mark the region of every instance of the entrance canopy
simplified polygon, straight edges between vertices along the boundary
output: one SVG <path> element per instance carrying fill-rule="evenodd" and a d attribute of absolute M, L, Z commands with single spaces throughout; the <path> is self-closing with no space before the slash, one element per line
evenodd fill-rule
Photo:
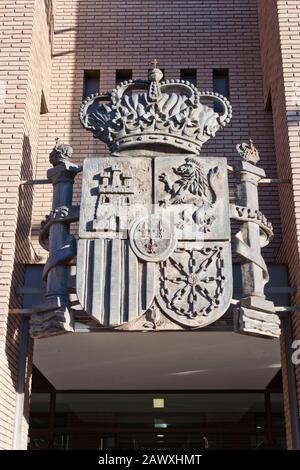
<path fill-rule="evenodd" d="M 264 389 L 269 383 L 281 367 L 279 345 L 278 340 L 268 340 L 226 332 L 158 332 L 154 333 L 132 332 L 75 333 L 36 341 L 34 349 L 34 364 L 57 390 L 205 390 Z"/>

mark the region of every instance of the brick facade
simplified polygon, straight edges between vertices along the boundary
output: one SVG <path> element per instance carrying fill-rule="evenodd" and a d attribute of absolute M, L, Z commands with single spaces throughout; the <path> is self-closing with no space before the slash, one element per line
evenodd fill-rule
<path fill-rule="evenodd" d="M 48 166 L 48 153 L 57 137 L 73 146 L 76 163 L 80 163 L 84 157 L 104 155 L 107 151 L 102 143 L 96 140 L 81 127 L 78 118 L 78 110 L 82 99 L 84 70 L 100 70 L 100 89 L 104 91 L 114 88 L 116 69 L 132 69 L 134 78 L 146 78 L 152 59 L 157 58 L 167 78 L 180 78 L 180 68 L 197 68 L 197 85 L 200 90 L 213 90 L 213 69 L 229 69 L 230 97 L 234 113 L 230 126 L 203 148 L 203 154 L 227 156 L 232 164 L 236 155 L 235 147 L 237 143 L 252 138 L 259 147 L 262 159 L 262 164 L 270 178 L 276 177 L 276 169 L 274 151 L 272 115 L 264 110 L 257 10 L 256 1 L 217 1 L 217 6 L 206 0 L 188 0 L 183 11 L 181 0 L 170 2 L 143 2 L 132 0 L 125 2 L 115 0 L 95 2 L 67 0 L 56 2 L 56 12 L 52 70 L 52 85 L 49 106 L 50 112 L 42 118 L 41 126 L 37 178 L 44 178 Z M 261 190 L 262 209 L 275 225 L 275 240 L 266 250 L 267 261 L 274 261 L 281 243 L 279 214 L 277 200 L 277 188 L 273 186 Z M 40 222 L 50 207 L 51 195 L 47 187 L 40 186 L 35 188 L 32 240 L 36 251 L 44 258 L 45 254 L 38 245 L 37 234 Z M 79 199 L 79 184 L 75 189 L 75 198 Z"/>
<path fill-rule="evenodd" d="M 18 317 L 8 316 L 8 307 L 20 307 L 20 298 L 16 295 L 15 287 L 23 284 L 23 264 L 33 262 L 35 257 L 30 238 L 33 193 L 32 188 L 20 185 L 20 181 L 31 179 L 35 176 L 42 88 L 46 97 L 49 93 L 51 60 L 49 36 L 50 2 L 35 0 L 11 0 L 0 4 L 0 58 L 1 62 L 0 73 L 1 98 L 0 107 L 0 149 L 1 153 L 0 170 L 1 193 L 0 198 L 0 246 L 1 250 L 0 271 L 0 419 L 0 448 L 7 449 L 11 448 L 14 428 L 20 321 Z M 23 447 L 26 447 L 27 437 L 27 419 L 25 415 L 23 430 Z M 31 365 L 31 352 L 29 351 L 28 371 L 26 383 L 28 390 Z"/>
<path fill-rule="evenodd" d="M 266 261 L 288 263 L 292 286 L 299 284 L 299 227 L 297 206 L 300 196 L 297 158 L 300 151 L 297 106 L 294 99 L 296 75 L 300 70 L 298 25 L 300 6 L 297 1 L 258 0 L 239 0 L 188 0 L 184 3 L 180 0 L 169 1 L 113 0 L 55 0 L 55 7 L 51 0 L 9 0 L 0 10 L 3 20 L 0 24 L 1 67 L 0 72 L 0 143 L 1 158 L 0 180 L 2 186 L 0 212 L 1 236 L 0 295 L 0 335 L 1 357 L 0 380 L 0 448 L 11 448 L 14 418 L 15 388 L 19 323 L 17 319 L 7 319 L 8 307 L 18 307 L 20 299 L 15 295 L 15 287 L 22 285 L 23 265 L 27 263 L 44 263 L 46 254 L 37 243 L 40 222 L 51 208 L 51 188 L 46 185 L 31 187 L 19 185 L 20 180 L 44 179 L 49 166 L 48 155 L 56 137 L 73 146 L 75 163 L 81 163 L 85 157 L 100 156 L 107 153 L 106 147 L 81 128 L 78 118 L 78 111 L 82 98 L 84 70 L 100 70 L 100 91 L 110 90 L 114 86 L 116 69 L 132 69 L 134 78 L 145 78 L 152 60 L 156 57 L 167 78 L 180 78 L 180 69 L 197 69 L 197 87 L 202 90 L 212 90 L 213 69 L 229 69 L 230 97 L 234 114 L 229 127 L 203 148 L 203 155 L 227 156 L 231 165 L 236 159 L 235 144 L 252 138 L 260 150 L 261 162 L 269 178 L 292 178 L 292 185 L 280 185 L 279 194 L 276 185 L 262 186 L 260 190 L 261 209 L 275 226 L 275 241 L 265 250 Z M 49 113 L 40 115 L 42 90 Z M 266 110 L 271 90 L 273 112 Z M 75 186 L 75 202 L 79 200 L 80 183 Z M 299 336 L 300 323 L 294 322 L 295 337 Z M 1 102 L 1 89 L 7 90 Z M 299 392 L 300 398 L 300 374 L 298 370 Z M 54 33 L 52 37 L 54 11 Z"/>
<path fill-rule="evenodd" d="M 299 241 L 299 211 L 300 193 L 299 189 L 300 173 L 299 159 L 300 153 L 299 129 L 300 89 L 300 38 L 299 34 L 300 4 L 296 1 L 283 1 L 268 0 L 258 3 L 260 24 L 264 97 L 265 103 L 271 96 L 274 128 L 275 147 L 278 176 L 283 179 L 289 179 L 291 184 L 280 185 L 280 197 L 282 241 L 277 261 L 287 263 L 289 269 L 290 283 L 296 290 L 292 300 L 295 305 L 300 305 L 299 288 L 300 284 Z M 300 323 L 297 314 L 292 316 L 293 334 L 293 339 L 300 339 Z M 288 444 L 291 448 L 291 433 L 288 410 L 289 406 L 288 400 L 285 400 Z M 287 396 L 287 371 L 283 360 L 283 384 Z M 300 367 L 296 366 L 296 370 L 298 386 L 298 401 L 300 404 Z M 291 355 L 291 350 L 286 352 Z"/>

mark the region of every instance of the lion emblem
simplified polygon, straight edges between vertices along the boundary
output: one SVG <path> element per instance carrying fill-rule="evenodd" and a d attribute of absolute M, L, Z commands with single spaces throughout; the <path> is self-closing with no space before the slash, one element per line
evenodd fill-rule
<path fill-rule="evenodd" d="M 216 196 L 213 186 L 213 180 L 217 174 L 219 167 L 211 168 L 207 176 L 204 174 L 199 162 L 192 158 L 186 158 L 184 163 L 176 168 L 172 168 L 173 171 L 179 178 L 172 184 L 166 174 L 162 173 L 159 177 L 159 181 L 163 182 L 165 186 L 165 189 L 169 196 L 159 203 L 164 205 L 188 203 L 192 203 L 198 206 L 204 206 L 207 208 L 211 208 L 215 202 Z"/>

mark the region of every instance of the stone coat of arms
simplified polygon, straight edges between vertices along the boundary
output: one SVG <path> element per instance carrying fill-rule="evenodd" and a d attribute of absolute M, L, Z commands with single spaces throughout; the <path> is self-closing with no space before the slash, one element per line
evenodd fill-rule
<path fill-rule="evenodd" d="M 229 205 L 227 162 L 225 157 L 205 157 L 200 154 L 202 145 L 231 120 L 232 110 L 229 101 L 217 93 L 200 92 L 188 82 L 178 80 L 162 81 L 162 72 L 156 67 L 149 72 L 149 81 L 135 80 L 121 83 L 110 93 L 89 96 L 81 105 L 80 118 L 82 125 L 109 146 L 110 153 L 104 158 L 86 158 L 83 164 L 81 206 L 71 206 L 73 180 L 80 169 L 70 163 L 71 150 L 70 146 L 57 145 L 49 156 L 54 168 L 48 171 L 48 177 L 56 188 L 54 209 L 43 223 L 40 240 L 44 247 L 49 250 L 49 259 L 44 271 L 48 287 L 45 304 L 38 306 L 31 320 L 31 331 L 34 338 L 67 331 L 72 327 L 72 311 L 66 281 L 68 262 L 76 256 L 76 274 L 75 303 L 81 312 L 105 327 L 136 330 L 154 329 L 158 330 L 202 328 L 214 322 L 226 312 L 232 300 L 233 280 L 230 218 L 236 219 L 242 228 L 235 237 L 234 248 L 244 262 L 244 284 L 245 298 L 235 310 L 236 328 L 242 332 L 278 336 L 278 322 L 271 303 L 266 301 L 263 294 L 263 286 L 267 280 L 267 271 L 259 249 L 272 237 L 272 226 L 258 210 L 255 188 L 264 171 L 255 166 L 258 160 L 258 153 L 252 143 L 239 146 L 238 150 L 244 161 L 236 171 L 239 178 L 239 206 Z M 69 233 L 69 224 L 79 219 L 78 241 Z M 216 112 L 207 102 L 218 102 L 223 112 Z M 68 191 L 59 192 L 59 183 L 65 188 L 68 184 Z M 63 289 L 58 279 L 65 283 Z"/>

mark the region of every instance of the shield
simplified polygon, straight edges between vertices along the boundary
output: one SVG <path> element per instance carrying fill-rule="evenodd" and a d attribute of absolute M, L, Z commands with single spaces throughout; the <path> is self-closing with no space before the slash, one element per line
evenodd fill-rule
<path fill-rule="evenodd" d="M 232 295 L 232 271 L 228 187 L 226 158 L 198 157 L 177 154 L 160 157 L 114 157 L 86 159 L 84 163 L 77 262 L 77 295 L 82 308 L 102 325 L 117 326 L 129 323 L 133 325 L 142 315 L 154 308 L 180 328 L 199 328 L 213 322 L 227 311 Z"/>

